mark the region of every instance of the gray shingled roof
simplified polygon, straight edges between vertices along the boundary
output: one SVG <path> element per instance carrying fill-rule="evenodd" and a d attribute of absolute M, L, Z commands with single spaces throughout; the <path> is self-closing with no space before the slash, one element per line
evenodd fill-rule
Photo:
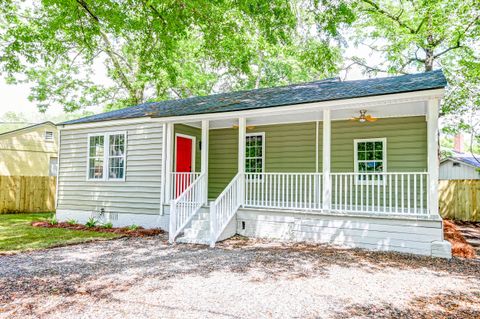
<path fill-rule="evenodd" d="M 144 117 L 168 117 L 248 110 L 290 105 L 346 99 L 408 92 L 442 88 L 448 85 L 441 69 L 429 72 L 391 77 L 351 81 L 341 81 L 337 79 L 331 79 L 285 86 L 227 93 L 218 94 L 207 96 L 200 96 L 183 99 L 146 103 L 122 109 L 65 122 L 60 124 L 72 124 Z"/>

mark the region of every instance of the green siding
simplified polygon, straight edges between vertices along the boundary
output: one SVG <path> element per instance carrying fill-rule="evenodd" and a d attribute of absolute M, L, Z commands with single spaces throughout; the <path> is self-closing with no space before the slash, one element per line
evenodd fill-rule
<path fill-rule="evenodd" d="M 427 167 L 427 127 L 424 115 L 417 117 L 411 117 L 380 119 L 376 122 L 372 123 L 362 123 L 351 121 L 332 121 L 331 168 L 332 172 L 352 172 L 354 169 L 354 139 L 379 138 L 387 138 L 387 171 L 392 172 L 419 172 L 426 171 Z"/>
<path fill-rule="evenodd" d="M 201 136 L 201 129 L 194 127 L 182 124 L 175 124 L 174 127 L 174 133 L 177 134 L 181 134 L 193 136 L 196 138 L 195 153 L 195 171 L 200 173 L 201 169 L 201 152 L 200 148 Z M 174 155 L 176 151 L 175 148 L 175 142 L 174 144 Z"/>
<path fill-rule="evenodd" d="M 427 134 L 425 117 L 418 117 L 381 119 L 373 123 L 360 123 L 352 121 L 332 121 L 332 143 L 331 147 L 332 157 L 332 172 L 352 172 L 354 168 L 354 139 L 375 138 L 387 138 L 387 168 L 389 172 L 426 171 L 427 167 Z M 258 126 L 246 132 L 249 133 L 265 132 L 265 172 L 315 172 L 315 136 L 316 126 L 315 122 Z M 219 195 L 237 172 L 238 129 L 210 129 L 209 154 L 209 197 L 214 198 Z M 318 136 L 319 147 L 318 158 L 320 173 L 322 169 L 322 133 L 323 127 L 320 121 Z M 197 150 L 197 158 L 201 152 Z"/>
<path fill-rule="evenodd" d="M 233 129 L 222 129 L 210 130 L 209 135 L 209 169 L 208 184 L 209 198 L 215 198 L 220 194 L 237 172 L 237 167 L 238 157 L 237 153 L 238 145 L 238 130 L 231 128 Z"/>
<path fill-rule="evenodd" d="M 308 122 L 308 123 L 274 125 L 259 126 L 247 131 L 247 133 L 254 133 L 265 132 L 265 172 L 315 172 L 315 122 Z M 209 197 L 214 198 L 220 194 L 237 172 L 237 167 L 238 129 L 219 129 L 210 131 L 209 166 Z"/>

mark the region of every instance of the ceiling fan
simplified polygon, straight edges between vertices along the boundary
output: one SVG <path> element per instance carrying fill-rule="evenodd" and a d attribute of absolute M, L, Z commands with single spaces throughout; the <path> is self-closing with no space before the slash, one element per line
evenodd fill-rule
<path fill-rule="evenodd" d="M 351 120 L 360 122 L 361 123 L 370 122 L 374 122 L 378 120 L 378 118 L 376 118 L 368 114 L 366 114 L 367 112 L 368 111 L 364 109 L 359 111 L 360 112 L 360 116 L 351 118 Z"/>

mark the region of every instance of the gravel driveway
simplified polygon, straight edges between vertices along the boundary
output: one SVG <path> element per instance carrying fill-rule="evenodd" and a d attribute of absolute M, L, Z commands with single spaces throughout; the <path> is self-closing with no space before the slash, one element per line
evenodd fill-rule
<path fill-rule="evenodd" d="M 169 246 L 162 237 L 105 241 L 8 256 L 0 256 L 0 318 L 276 318 L 363 318 L 367 317 L 406 318 L 480 318 L 480 262 L 455 259 L 450 261 L 404 255 L 335 248 L 323 245 L 287 244 L 263 241 L 244 240 L 240 238 L 228 240 L 215 249 L 191 245 Z"/>

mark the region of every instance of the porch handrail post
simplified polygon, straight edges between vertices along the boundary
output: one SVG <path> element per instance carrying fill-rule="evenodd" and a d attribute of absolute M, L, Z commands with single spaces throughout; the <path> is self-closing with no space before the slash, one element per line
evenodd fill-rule
<path fill-rule="evenodd" d="M 208 201 L 208 162 L 209 140 L 209 120 L 202 120 L 202 125 L 201 148 L 201 173 L 205 175 L 204 181 L 203 194 L 202 193 L 203 198 L 203 202 L 206 204 Z"/>
<path fill-rule="evenodd" d="M 245 155 L 246 133 L 246 118 L 240 117 L 238 120 L 239 124 L 238 145 L 238 173 L 242 174 L 242 178 L 245 172 Z M 245 183 L 241 182 L 239 185 L 238 194 L 240 201 L 240 205 L 242 206 L 244 205 Z"/>
<path fill-rule="evenodd" d="M 171 174 L 173 166 L 173 149 L 174 141 L 173 137 L 174 123 L 166 123 L 166 144 L 164 148 L 165 156 L 165 195 L 165 202 L 169 204 L 171 200 L 172 188 L 172 181 Z"/>
<path fill-rule="evenodd" d="M 439 99 L 429 99 L 427 105 L 427 129 L 428 151 L 428 159 L 429 189 L 428 193 L 429 207 L 429 214 L 432 216 L 439 216 L 438 183 L 439 176 L 438 131 L 439 103 Z"/>
<path fill-rule="evenodd" d="M 331 177 L 330 173 L 331 167 L 331 115 L 329 109 L 325 109 L 323 112 L 323 131 L 322 138 L 323 136 L 322 165 L 323 186 L 322 203 L 322 209 L 325 211 L 329 211 L 331 208 Z"/>

